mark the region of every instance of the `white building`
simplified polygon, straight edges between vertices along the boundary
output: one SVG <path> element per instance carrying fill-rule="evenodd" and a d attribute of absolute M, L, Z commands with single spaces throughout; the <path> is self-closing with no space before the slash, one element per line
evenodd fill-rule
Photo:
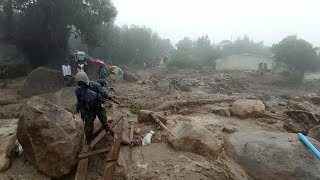
<path fill-rule="evenodd" d="M 254 70 L 258 71 L 259 65 L 261 63 L 266 63 L 267 65 L 267 69 L 271 71 L 274 66 L 274 61 L 272 57 L 267 57 L 252 55 L 246 54 L 242 54 L 244 55 L 233 55 L 220 59 L 216 61 L 216 70 Z"/>

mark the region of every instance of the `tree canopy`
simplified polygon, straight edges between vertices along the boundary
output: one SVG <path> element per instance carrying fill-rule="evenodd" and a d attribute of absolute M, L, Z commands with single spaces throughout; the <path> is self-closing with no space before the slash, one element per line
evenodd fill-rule
<path fill-rule="evenodd" d="M 299 38 L 295 35 L 292 35 L 285 38 L 278 43 L 273 45 L 272 47 L 272 51 L 275 55 L 275 59 L 280 65 L 284 65 L 284 66 L 294 77 L 297 81 L 301 81 L 304 76 L 304 73 L 309 70 L 311 70 L 316 67 L 319 67 L 319 58 L 317 55 L 316 47 L 315 49 L 312 44 L 304 40 Z"/>
<path fill-rule="evenodd" d="M 180 68 L 196 68 L 196 69 L 205 67 L 209 67 L 214 68 L 215 64 L 215 60 L 216 60 L 221 57 L 221 55 L 220 51 L 213 46 L 208 36 L 204 36 L 198 38 L 198 39 L 194 41 L 187 37 L 179 41 L 176 45 L 177 49 L 173 52 L 172 51 L 170 63 L 169 61 L 170 66 L 174 66 Z"/>
<path fill-rule="evenodd" d="M 112 21 L 115 17 L 117 12 L 110 0 L 74 0 L 70 1 L 60 0 L 2 0 L 0 10 L 3 15 L 3 24 L 5 24 L 5 35 L 7 40 L 16 44 L 19 48 L 30 61 L 35 66 L 47 64 L 59 64 L 63 61 L 68 52 L 68 40 L 70 35 L 73 34 L 80 37 L 82 42 L 90 46 L 96 46 L 100 38 L 100 31 L 103 23 Z"/>

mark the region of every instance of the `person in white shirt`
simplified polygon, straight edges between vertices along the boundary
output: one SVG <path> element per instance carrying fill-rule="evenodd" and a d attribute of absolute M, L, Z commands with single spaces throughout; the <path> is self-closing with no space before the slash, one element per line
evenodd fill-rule
<path fill-rule="evenodd" d="M 71 68 L 68 61 L 66 61 L 66 62 L 63 66 L 62 64 L 62 69 L 64 78 L 64 82 L 66 86 L 67 85 L 69 86 L 71 82 L 72 77 L 71 76 Z"/>

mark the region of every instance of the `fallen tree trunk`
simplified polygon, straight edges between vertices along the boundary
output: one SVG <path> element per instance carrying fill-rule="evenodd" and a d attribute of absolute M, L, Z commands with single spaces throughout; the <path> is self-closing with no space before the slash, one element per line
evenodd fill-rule
<path fill-rule="evenodd" d="M 173 136 L 174 136 L 170 130 L 169 129 L 169 128 L 164 125 L 157 117 L 153 111 L 152 113 L 150 113 L 151 116 L 157 124 L 159 124 L 161 128 L 169 133 Z"/>
<path fill-rule="evenodd" d="M 190 100 L 172 101 L 167 102 L 161 105 L 154 109 L 159 110 L 166 110 L 172 108 L 172 107 L 177 108 L 183 107 L 186 106 L 199 106 L 209 104 L 219 103 L 226 102 L 233 102 L 241 98 L 239 97 L 237 98 L 233 98 L 215 99 L 208 99 Z"/>

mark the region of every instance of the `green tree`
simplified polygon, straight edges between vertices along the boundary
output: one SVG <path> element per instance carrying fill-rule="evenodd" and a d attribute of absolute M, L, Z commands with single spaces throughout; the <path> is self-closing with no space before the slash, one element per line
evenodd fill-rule
<path fill-rule="evenodd" d="M 108 0 L 74 0 L 70 1 L 60 0 L 4 0 L 4 6 L 12 7 L 11 10 L 2 10 L 7 19 L 12 16 L 12 11 L 17 18 L 17 21 L 14 28 L 9 28 L 15 29 L 14 34 L 16 45 L 22 49 L 24 54 L 31 62 L 35 66 L 51 64 L 56 65 L 61 64 L 68 52 L 68 40 L 71 34 L 75 35 L 81 38 L 81 41 L 87 45 L 90 50 L 99 43 L 101 32 L 101 27 L 104 23 L 112 21 L 117 12 L 112 3 Z"/>
<path fill-rule="evenodd" d="M 291 75 L 291 80 L 293 80 L 298 83 L 302 81 L 304 76 L 305 72 L 312 69 L 313 67 L 318 66 L 319 62 L 319 61 L 316 50 L 311 43 L 299 38 L 295 35 L 292 35 L 285 38 L 281 41 L 278 43 L 273 45 L 272 47 L 272 51 L 278 64 L 284 65 L 290 73 Z"/>
<path fill-rule="evenodd" d="M 227 44 L 223 47 L 222 52 L 223 56 L 226 56 L 238 54 L 250 54 L 266 56 L 270 56 L 272 55 L 270 49 L 270 48 L 264 46 L 263 42 L 255 42 L 252 40 L 246 35 L 242 38 L 239 37 L 239 38 L 233 42 L 231 42 Z M 225 40 L 221 42 L 224 43 L 222 42 L 227 42 L 229 41 Z"/>
<path fill-rule="evenodd" d="M 169 63 L 170 66 L 174 66 L 180 68 L 190 68 L 197 69 L 206 67 L 213 68 L 215 67 L 215 60 L 216 60 L 221 57 L 221 55 L 220 51 L 214 48 L 211 44 L 211 42 L 208 36 L 207 35 L 205 36 L 200 37 L 195 41 L 194 41 L 187 37 L 181 40 L 176 44 L 177 48 L 176 50 L 171 53 L 171 57 Z"/>

